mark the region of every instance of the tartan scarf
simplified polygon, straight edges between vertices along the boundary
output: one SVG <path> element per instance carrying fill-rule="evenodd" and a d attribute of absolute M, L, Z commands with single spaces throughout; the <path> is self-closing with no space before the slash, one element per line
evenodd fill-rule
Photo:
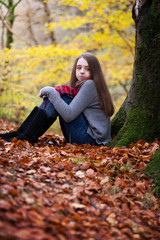
<path fill-rule="evenodd" d="M 67 85 L 61 85 L 54 88 L 61 94 L 59 95 L 68 95 L 70 97 L 74 98 L 75 96 L 79 91 L 81 87 L 86 80 L 81 80 L 83 81 L 77 81 L 75 84 L 75 88 L 73 88 Z"/>
<path fill-rule="evenodd" d="M 83 81 L 77 81 L 74 88 L 71 87 L 67 85 L 61 85 L 54 88 L 59 92 L 60 95 L 68 95 L 70 97 L 74 98 L 75 96 L 79 91 L 81 87 L 86 80 L 81 80 Z"/>
<path fill-rule="evenodd" d="M 67 85 L 61 85 L 54 88 L 59 92 L 59 93 L 62 97 L 62 95 L 66 95 L 72 98 L 74 98 L 79 91 L 81 87 L 86 80 L 81 80 L 83 81 L 77 81 L 75 85 L 75 88 L 73 88 Z M 48 98 L 46 99 L 45 100 L 45 95 L 43 99 L 45 101 L 44 104 L 41 105 L 41 108 L 45 108 L 48 102 L 49 102 Z"/>
<path fill-rule="evenodd" d="M 75 90 L 77 89 L 71 87 L 67 85 L 61 85 L 54 88 L 59 92 L 60 95 L 66 95 L 72 98 L 74 98 L 74 96 L 78 93 L 79 89 Z"/>

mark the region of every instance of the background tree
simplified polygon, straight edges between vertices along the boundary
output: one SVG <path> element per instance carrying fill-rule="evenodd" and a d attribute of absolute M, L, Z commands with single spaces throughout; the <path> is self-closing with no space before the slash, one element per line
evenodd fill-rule
<path fill-rule="evenodd" d="M 3 5 L 6 9 L 7 11 L 5 17 L 3 17 L 2 12 L 1 10 L 1 15 L 0 17 L 2 21 L 6 28 L 6 46 L 7 48 L 11 48 L 11 44 L 13 43 L 13 34 L 12 27 L 14 23 L 15 17 L 14 13 L 15 9 L 17 6 L 21 1 L 21 0 L 16 1 L 16 2 L 15 4 L 13 0 L 9 0 L 5 1 L 4 0 L 0 0 L 1 5 Z"/>
<path fill-rule="evenodd" d="M 26 2 L 28 6 L 28 11 L 26 13 L 27 18 L 28 22 L 27 20 L 28 24 L 28 28 L 30 35 L 30 40 L 32 40 L 36 47 L 37 45 L 38 47 L 38 40 L 36 38 L 35 34 L 33 30 L 32 15 L 34 14 L 31 9 L 33 8 L 31 6 L 29 0 L 26 0 Z"/>
<path fill-rule="evenodd" d="M 51 23 L 52 19 L 51 12 L 47 1 L 41 0 L 39 0 L 43 3 L 45 15 L 46 21 L 45 21 L 47 25 Z M 49 36 L 51 40 L 52 45 L 53 44 L 56 44 L 56 38 L 54 33 L 51 29 L 51 31 L 49 31 Z"/>
<path fill-rule="evenodd" d="M 52 4 L 49 5 L 47 1 L 42 0 L 38 0 L 35 6 L 33 0 L 24 0 L 23 4 L 26 3 L 25 5 L 26 9 L 25 10 L 26 20 L 24 15 L 23 21 L 26 28 L 27 34 L 25 35 L 28 35 L 28 40 L 32 45 L 36 46 L 41 45 L 45 45 L 56 44 L 56 38 L 53 30 L 49 31 L 48 32 L 48 28 L 45 26 L 48 24 L 52 21 L 52 17 L 55 16 L 51 14 L 51 10 L 53 9 L 53 4 L 51 5 Z M 26 6 L 27 4 L 27 8 Z"/>

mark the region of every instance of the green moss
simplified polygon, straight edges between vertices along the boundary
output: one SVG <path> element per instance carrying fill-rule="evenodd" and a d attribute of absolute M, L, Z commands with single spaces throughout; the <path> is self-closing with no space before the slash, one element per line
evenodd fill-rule
<path fill-rule="evenodd" d="M 160 198 L 160 148 L 153 156 L 151 159 L 151 162 L 148 163 L 146 168 L 144 172 L 145 174 L 151 178 L 153 178 L 155 186 L 153 188 L 154 193 L 156 196 L 156 197 Z"/>
<path fill-rule="evenodd" d="M 157 9 L 158 1 L 154 0 L 147 3 L 150 5 L 146 13 L 144 10 L 143 20 L 140 26 L 139 33 L 142 39 L 141 43 L 137 47 L 137 56 L 136 63 L 138 75 L 138 79 L 137 94 L 138 102 L 142 105 L 147 109 L 146 106 L 148 106 L 148 112 L 153 113 L 160 110 L 158 98 L 160 97 L 160 90 L 159 85 L 160 73 L 159 69 L 160 65 L 160 34 L 159 30 L 160 26 L 159 21 L 158 7 Z M 148 7 L 146 4 L 145 9 Z"/>
<path fill-rule="evenodd" d="M 153 2 L 152 0 L 151 9 L 151 15 L 155 17 L 158 17 L 157 6 L 159 0 L 154 0 Z"/>
<path fill-rule="evenodd" d="M 143 7 L 142 13 L 141 14 L 143 17 L 143 24 L 141 24 L 141 30 L 140 28 L 141 34 L 142 38 L 143 36 L 143 41 L 146 43 L 150 43 L 154 37 L 154 36 L 158 31 L 158 25 L 159 17 L 158 8 L 159 0 L 155 0 L 151 1 L 146 1 L 146 3 Z"/>
<path fill-rule="evenodd" d="M 157 118 L 157 116 L 153 116 L 142 108 L 139 108 L 139 106 L 135 104 L 134 104 L 129 112 L 125 122 L 123 126 L 118 133 L 118 134 L 109 145 L 112 146 L 128 146 L 132 142 L 136 142 L 141 139 L 145 140 L 146 141 L 151 142 L 155 140 L 155 137 L 160 137 L 160 126 L 159 121 Z"/>

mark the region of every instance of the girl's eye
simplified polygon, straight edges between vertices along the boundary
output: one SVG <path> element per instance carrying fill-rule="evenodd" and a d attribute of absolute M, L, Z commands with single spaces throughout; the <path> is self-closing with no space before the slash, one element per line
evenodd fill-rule
<path fill-rule="evenodd" d="M 75 67 L 79 70 L 82 68 L 79 66 Z"/>
<path fill-rule="evenodd" d="M 80 66 L 76 66 L 77 71 L 78 70 L 81 70 L 83 68 Z M 86 71 L 90 71 L 89 67 L 85 67 L 84 70 Z"/>

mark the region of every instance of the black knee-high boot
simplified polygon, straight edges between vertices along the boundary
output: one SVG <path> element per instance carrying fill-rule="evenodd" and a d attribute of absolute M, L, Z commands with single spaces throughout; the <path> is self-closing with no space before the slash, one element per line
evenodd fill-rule
<path fill-rule="evenodd" d="M 45 110 L 41 108 L 38 108 L 38 110 L 35 116 L 25 129 L 22 134 L 18 135 L 16 138 L 19 140 L 26 140 L 33 144 L 37 142 L 39 137 L 42 136 L 53 123 L 56 119 L 54 118 L 48 117 Z M 10 141 L 14 138 L 12 138 L 8 140 Z"/>
<path fill-rule="evenodd" d="M 23 133 L 23 132 L 27 127 L 33 119 L 39 108 L 36 106 L 32 111 L 27 117 L 21 125 L 16 131 L 13 131 L 8 133 L 0 134 L 0 137 L 5 140 L 10 139 L 16 137 L 21 134 Z"/>

